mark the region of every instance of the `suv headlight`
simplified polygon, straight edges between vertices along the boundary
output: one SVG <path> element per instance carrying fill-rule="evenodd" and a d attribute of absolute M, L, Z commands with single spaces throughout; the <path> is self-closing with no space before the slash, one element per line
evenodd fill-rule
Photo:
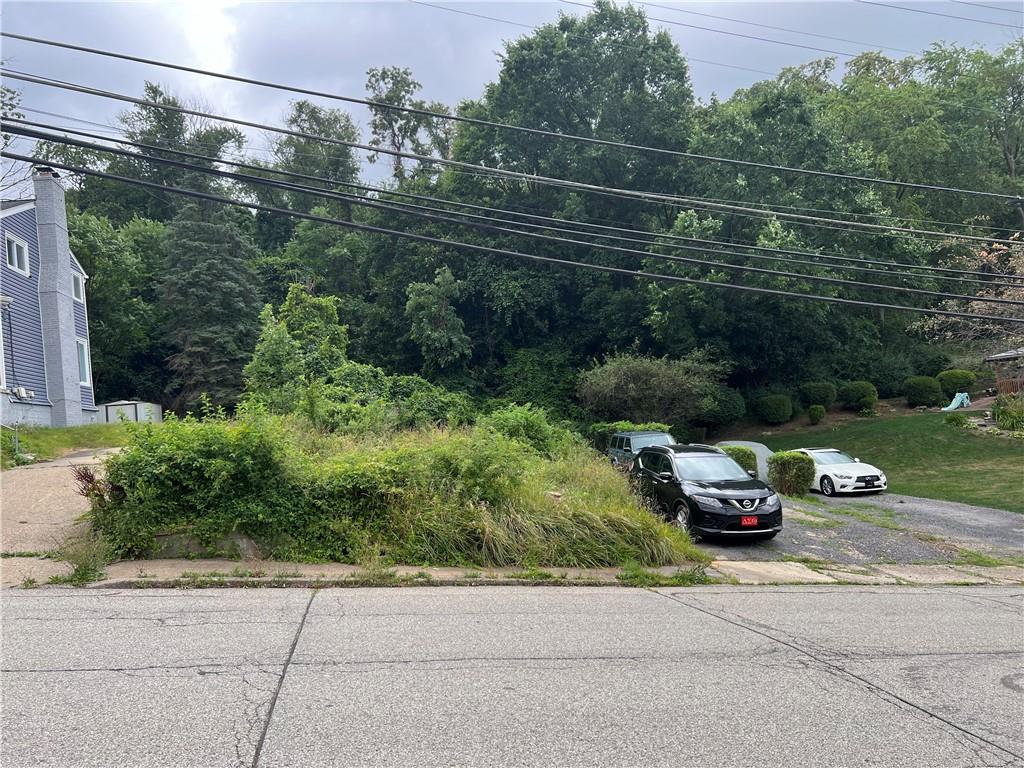
<path fill-rule="evenodd" d="M 773 508 L 780 505 L 780 499 L 778 495 L 774 493 L 765 499 L 765 507 Z"/>
<path fill-rule="evenodd" d="M 834 475 L 837 479 L 844 480 L 848 480 L 852 479 L 852 475 L 838 474 Z"/>
<path fill-rule="evenodd" d="M 693 495 L 691 498 L 700 505 L 711 507 L 721 507 L 722 503 L 719 499 L 712 497 L 700 495 Z"/>

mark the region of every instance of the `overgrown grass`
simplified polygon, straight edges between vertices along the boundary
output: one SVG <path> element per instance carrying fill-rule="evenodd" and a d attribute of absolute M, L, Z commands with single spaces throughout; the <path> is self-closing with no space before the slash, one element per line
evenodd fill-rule
<path fill-rule="evenodd" d="M 700 564 L 688 569 L 679 569 L 668 576 L 645 568 L 634 562 L 630 562 L 624 565 L 621 571 L 615 578 L 624 586 L 648 588 L 675 586 L 692 586 L 715 583 L 715 580 L 706 573 L 705 565 Z"/>
<path fill-rule="evenodd" d="M 77 449 L 96 449 L 123 445 L 128 440 L 128 432 L 125 423 L 95 424 L 60 428 L 26 427 L 19 430 L 20 453 L 34 455 L 37 460 L 50 460 Z M 16 464 L 13 450 L 13 436 L 10 430 L 4 429 L 0 445 L 0 465 L 5 469 Z"/>
<path fill-rule="evenodd" d="M 243 533 L 257 542 L 265 555 L 279 560 L 355 562 L 374 570 L 405 563 L 465 567 L 603 567 L 632 561 L 648 567 L 708 561 L 684 532 L 651 514 L 630 491 L 625 478 L 580 440 L 560 439 L 544 451 L 485 427 L 418 430 L 386 434 L 332 435 L 308 429 L 299 419 L 250 414 L 238 421 L 216 418 L 135 426 L 125 451 L 107 461 L 106 480 L 85 472 L 78 481 L 93 503 L 92 522 L 114 545 L 118 554 L 137 556 L 152 549 L 155 534 L 168 531 L 189 532 L 211 547 L 230 533 Z"/>
<path fill-rule="evenodd" d="M 850 421 L 834 427 L 826 424 L 759 438 L 774 451 L 811 446 L 834 446 L 883 469 L 888 477 L 890 490 L 895 493 L 974 504 L 1024 513 L 1024 440 L 991 436 L 945 424 L 941 413 L 916 414 Z"/>
<path fill-rule="evenodd" d="M 959 565 L 970 565 L 980 567 L 997 567 L 1010 565 L 1019 566 L 1024 566 L 1024 556 L 1010 557 L 998 557 L 985 553 L 968 549 L 960 549 L 955 563 Z"/>
<path fill-rule="evenodd" d="M 71 565 L 71 573 L 50 577 L 49 584 L 65 584 L 80 586 L 102 579 L 104 575 L 104 568 L 110 559 L 110 546 L 100 536 L 91 534 L 70 539 L 55 551 L 55 557 Z"/>

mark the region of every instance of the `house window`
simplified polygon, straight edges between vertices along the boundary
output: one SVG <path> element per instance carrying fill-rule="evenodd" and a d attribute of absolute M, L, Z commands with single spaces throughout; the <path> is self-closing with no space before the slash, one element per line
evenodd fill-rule
<path fill-rule="evenodd" d="M 8 267 L 28 277 L 30 272 L 27 242 L 10 234 L 6 234 L 6 259 Z"/>
<path fill-rule="evenodd" d="M 90 385 L 90 373 L 88 345 L 86 340 L 78 339 L 77 343 L 78 363 L 80 384 L 85 385 Z"/>
<path fill-rule="evenodd" d="M 74 299 L 79 302 L 84 303 L 84 285 L 82 276 L 80 274 L 73 272 L 72 275 L 72 291 Z"/>

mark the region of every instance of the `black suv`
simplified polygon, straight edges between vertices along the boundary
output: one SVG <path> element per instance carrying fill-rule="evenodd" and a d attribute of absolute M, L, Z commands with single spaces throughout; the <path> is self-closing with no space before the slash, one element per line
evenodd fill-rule
<path fill-rule="evenodd" d="M 638 454 L 630 470 L 640 492 L 649 497 L 668 519 L 702 537 L 743 535 L 767 539 L 773 538 L 782 528 L 782 511 L 780 498 L 769 486 L 753 477 L 722 450 L 709 445 L 676 445 L 646 447 Z"/>

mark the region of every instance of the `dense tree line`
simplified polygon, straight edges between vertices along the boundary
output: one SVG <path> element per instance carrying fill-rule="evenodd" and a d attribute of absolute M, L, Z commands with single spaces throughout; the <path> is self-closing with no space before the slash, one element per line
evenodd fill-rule
<path fill-rule="evenodd" d="M 88 272 L 96 384 L 100 399 L 137 396 L 187 410 L 205 393 L 217 404 L 232 405 L 241 393 L 242 373 L 259 331 L 262 304 L 282 305 L 292 283 L 331 301 L 347 332 L 347 357 L 398 374 L 417 374 L 467 395 L 538 403 L 565 415 L 576 415 L 578 373 L 617 353 L 720 365 L 730 387 L 748 392 L 794 387 L 805 381 L 866 379 L 892 394 L 907 376 L 941 370 L 951 343 L 1011 344 L 1006 327 L 920 322 L 911 315 L 682 285 L 652 284 L 617 275 L 541 266 L 236 208 L 225 209 L 87 177 L 71 191 L 73 248 Z M 422 101 L 413 73 L 392 66 L 368 71 L 367 92 L 376 101 L 631 143 L 849 174 L 1024 194 L 1024 43 L 1016 41 L 997 53 L 937 44 L 921 56 L 897 60 L 869 52 L 850 61 L 839 77 L 833 58 L 789 69 L 726 98 L 696 101 L 685 56 L 666 33 L 652 31 L 641 10 L 600 3 L 592 14 L 562 18 L 506 45 L 499 77 L 477 99 L 451 107 Z M 740 168 L 452 122 L 375 107 L 367 141 L 380 148 L 596 184 L 743 204 L 826 211 L 825 216 L 896 225 L 919 219 L 978 226 L 977 233 L 1021 226 L 1018 211 L 997 201 L 754 168 Z M 577 221 L 608 223 L 648 232 L 870 257 L 912 264 L 1021 269 L 1020 248 L 974 250 L 959 241 L 811 226 L 782 218 L 642 201 L 479 175 L 440 165 L 380 154 L 390 166 L 389 189 Z M 776 274 L 745 274 L 485 231 L 281 189 L 225 182 L 201 173 L 53 145 L 48 153 L 119 173 L 301 211 L 543 255 L 711 280 L 891 302 L 894 294 L 822 284 Z M 230 160 L 247 151 L 237 130 L 141 106 L 122 117 L 124 131 L 134 140 Z M 245 156 L 251 164 L 323 177 L 326 187 L 349 193 L 360 174 L 356 155 L 345 146 L 288 136 Z M 355 141 L 359 130 L 346 112 L 298 100 L 281 122 L 303 132 Z M 723 260 L 780 270 L 794 267 L 735 255 Z M 179 99 L 148 83 L 145 98 L 174 105 Z M 950 284 L 921 276 L 915 286 L 947 290 Z M 833 267 L 801 266 L 808 275 L 835 274 Z M 898 284 L 898 277 L 871 275 L 873 281 Z"/>

